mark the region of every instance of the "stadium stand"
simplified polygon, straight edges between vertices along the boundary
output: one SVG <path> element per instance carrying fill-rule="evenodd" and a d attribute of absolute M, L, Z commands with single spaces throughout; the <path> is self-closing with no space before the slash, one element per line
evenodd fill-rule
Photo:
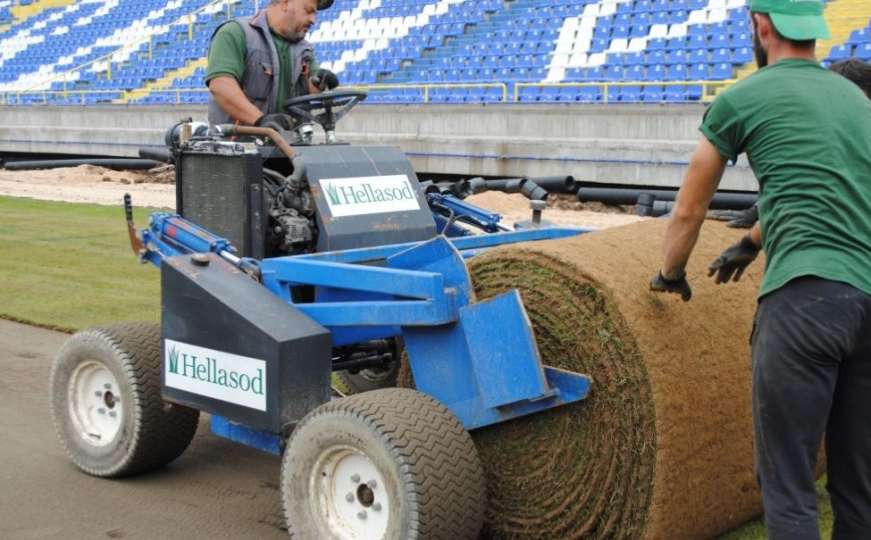
<path fill-rule="evenodd" d="M 323 13 L 310 34 L 321 64 L 340 74 L 343 84 L 370 88 L 369 103 L 435 103 L 690 102 L 706 99 L 716 89 L 752 72 L 752 42 L 745 0 L 408 0 L 337 0 L 333 8 Z M 213 30 L 229 17 L 254 13 L 255 0 L 0 0 L 0 41 L 0 93 L 4 102 L 17 104 L 170 103 L 204 103 L 208 97 L 203 83 L 208 43 Z M 826 64 L 849 56 L 871 60 L 871 4 L 866 0 L 834 0 L 826 11 L 834 37 L 819 48 Z"/>

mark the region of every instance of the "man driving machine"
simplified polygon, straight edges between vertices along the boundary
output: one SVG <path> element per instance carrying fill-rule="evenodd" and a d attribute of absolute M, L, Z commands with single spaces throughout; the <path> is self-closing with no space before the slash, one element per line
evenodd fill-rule
<path fill-rule="evenodd" d="M 331 71 L 317 67 L 312 44 L 305 40 L 305 36 L 314 24 L 317 11 L 329 8 L 335 0 L 271 0 L 268 6 L 253 16 L 237 18 L 221 25 L 213 34 L 209 50 L 206 83 L 210 90 L 208 118 L 210 124 L 238 123 L 246 125 L 263 126 L 271 123 L 290 130 L 289 118 L 282 114 L 286 99 L 333 89 L 339 85 L 338 77 Z"/>

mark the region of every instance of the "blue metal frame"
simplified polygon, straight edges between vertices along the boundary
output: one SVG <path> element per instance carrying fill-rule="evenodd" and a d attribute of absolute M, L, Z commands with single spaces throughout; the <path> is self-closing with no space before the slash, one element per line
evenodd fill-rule
<path fill-rule="evenodd" d="M 162 257 L 211 251 L 239 264 L 257 268 L 263 285 L 290 305 L 331 330 L 334 346 L 348 345 L 382 337 L 402 336 L 418 389 L 442 401 L 470 430 L 582 400 L 588 395 L 591 381 L 587 376 L 542 365 L 531 325 L 518 292 L 514 290 L 483 302 L 475 302 L 465 260 L 487 250 L 512 243 L 562 238 L 585 233 L 590 229 L 549 228 L 450 238 L 441 235 L 429 241 L 252 261 L 237 258 L 230 243 L 176 215 L 153 214 L 149 228 L 141 233 L 146 249 L 141 258 L 159 267 Z M 258 432 L 220 418 L 213 420 L 213 432 L 274 453 L 276 436 Z M 293 303 L 293 287 L 314 286 L 317 292 L 314 303 Z"/>
<path fill-rule="evenodd" d="M 483 302 L 474 303 L 471 281 L 461 253 L 447 238 L 440 236 L 429 241 L 417 243 L 403 249 L 373 248 L 386 257 L 384 268 L 321 260 L 324 256 L 285 257 L 263 260 L 260 265 L 262 282 L 273 293 L 292 304 L 291 288 L 303 284 L 344 291 L 345 302 L 300 304 L 293 306 L 332 331 L 344 329 L 342 346 L 361 341 L 352 330 L 394 326 L 399 326 L 418 389 L 440 400 L 454 412 L 466 428 L 470 430 L 583 399 L 589 391 L 590 382 L 587 376 L 545 368 L 541 363 L 531 326 L 517 291 L 512 291 Z M 372 301 L 367 295 L 373 293 L 388 295 L 388 299 Z M 371 260 L 372 253 L 355 249 L 362 260 Z M 354 292 L 362 293 L 361 300 L 354 300 Z"/>

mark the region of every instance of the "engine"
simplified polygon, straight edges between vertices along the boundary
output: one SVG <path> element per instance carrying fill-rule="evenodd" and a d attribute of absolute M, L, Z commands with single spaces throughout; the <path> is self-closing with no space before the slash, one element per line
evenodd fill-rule
<path fill-rule="evenodd" d="M 266 240 L 268 247 L 267 256 L 291 255 L 313 251 L 317 241 L 317 227 L 315 219 L 315 205 L 308 184 L 298 170 L 286 177 L 271 169 L 263 168 L 268 204 L 269 226 L 266 232 Z"/>

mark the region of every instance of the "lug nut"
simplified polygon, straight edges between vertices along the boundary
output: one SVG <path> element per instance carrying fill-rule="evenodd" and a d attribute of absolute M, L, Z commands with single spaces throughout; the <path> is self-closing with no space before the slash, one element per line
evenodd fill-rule
<path fill-rule="evenodd" d="M 109 416 L 113 418 L 117 417 L 117 413 L 114 411 L 109 411 Z"/>
<path fill-rule="evenodd" d="M 377 483 L 375 479 L 368 481 L 367 484 L 370 489 L 376 489 L 377 485 Z"/>
<path fill-rule="evenodd" d="M 105 382 L 104 387 L 106 390 L 111 390 L 111 384 L 107 383 L 106 384 Z"/>
<path fill-rule="evenodd" d="M 106 410 L 104 408 L 100 408 L 96 411 L 100 414 L 106 414 Z"/>
<path fill-rule="evenodd" d="M 372 505 L 372 509 L 377 512 L 380 512 L 382 508 L 381 504 L 376 502 Z"/>
<path fill-rule="evenodd" d="M 361 479 L 361 478 L 358 474 L 354 474 L 351 478 L 351 481 L 354 483 L 360 483 Z"/>
<path fill-rule="evenodd" d="M 361 511 L 357 514 L 358 519 L 365 520 L 367 516 L 367 514 L 365 510 Z"/>
<path fill-rule="evenodd" d="M 101 398 L 103 397 L 103 393 L 100 391 L 95 391 L 95 393 L 94 393 L 96 397 Z"/>
<path fill-rule="evenodd" d="M 345 498 L 347 502 L 351 503 L 354 502 L 355 498 L 354 494 L 349 492 L 346 496 Z"/>

